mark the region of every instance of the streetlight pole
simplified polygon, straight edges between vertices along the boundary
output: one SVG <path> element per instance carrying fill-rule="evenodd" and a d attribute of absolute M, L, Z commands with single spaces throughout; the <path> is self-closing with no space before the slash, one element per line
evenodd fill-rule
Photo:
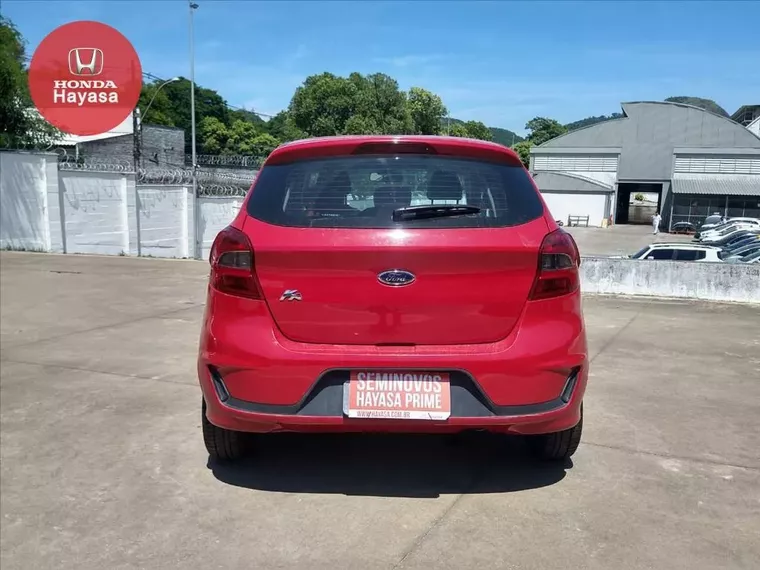
<path fill-rule="evenodd" d="M 190 62 L 191 102 L 191 150 L 192 172 L 192 180 L 194 207 L 194 236 L 195 246 L 194 257 L 200 260 L 202 251 L 202 236 L 200 230 L 200 206 L 198 193 L 197 174 L 196 145 L 195 95 L 194 62 L 194 35 L 193 24 L 194 12 L 200 5 L 189 0 L 189 40 Z"/>
<path fill-rule="evenodd" d="M 146 117 L 148 112 L 160 90 L 165 86 L 169 84 L 180 80 L 180 77 L 174 77 L 170 79 L 165 81 L 159 85 L 150 100 L 145 110 L 141 115 L 139 119 L 140 125 L 141 130 L 142 128 L 142 121 Z"/>
<path fill-rule="evenodd" d="M 143 146 L 142 133 L 143 118 L 147 113 L 161 88 L 170 83 L 179 80 L 177 76 L 162 83 L 158 86 L 145 110 L 144 114 L 140 114 L 140 109 L 136 106 L 133 112 L 133 153 L 135 184 L 135 201 L 137 244 L 137 253 L 138 257 L 142 255 L 141 240 L 140 211 L 141 205 L 139 191 L 140 172 L 142 165 L 142 150 Z"/>
<path fill-rule="evenodd" d="M 143 122 L 156 97 L 161 89 L 168 84 L 174 82 L 179 81 L 180 77 L 174 77 L 163 82 L 158 86 L 145 109 L 144 112 L 140 112 L 139 107 L 136 107 L 134 113 L 133 126 L 135 141 L 135 171 L 137 176 L 138 169 L 142 167 L 142 161 L 141 157 L 143 145 L 142 135 L 143 131 Z"/>

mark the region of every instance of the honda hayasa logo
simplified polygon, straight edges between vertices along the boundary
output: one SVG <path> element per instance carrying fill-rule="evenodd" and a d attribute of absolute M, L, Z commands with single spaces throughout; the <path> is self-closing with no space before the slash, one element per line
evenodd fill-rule
<path fill-rule="evenodd" d="M 95 48 L 75 48 L 70 50 L 68 56 L 69 70 L 72 75 L 81 76 L 96 76 L 102 73 L 104 62 L 103 53 L 101 49 Z"/>
<path fill-rule="evenodd" d="M 102 74 L 104 63 L 103 51 L 98 48 L 74 48 L 69 51 L 68 60 L 70 74 L 80 77 L 80 79 L 54 80 L 53 103 L 75 104 L 80 107 L 86 104 L 119 103 L 117 85 L 113 80 L 89 79 Z"/>
<path fill-rule="evenodd" d="M 45 36 L 35 50 L 30 63 L 28 73 L 29 92 L 36 108 L 45 120 L 66 134 L 85 136 L 107 133 L 122 124 L 134 110 L 139 99 L 143 83 L 141 63 L 133 45 L 120 31 L 106 24 L 94 21 L 73 21 L 58 27 Z"/>

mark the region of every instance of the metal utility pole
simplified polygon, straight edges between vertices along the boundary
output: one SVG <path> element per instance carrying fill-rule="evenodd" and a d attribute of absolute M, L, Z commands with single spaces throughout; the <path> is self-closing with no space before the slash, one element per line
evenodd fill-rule
<path fill-rule="evenodd" d="M 190 61 L 191 101 L 191 148 L 192 176 L 194 216 L 194 236 L 195 246 L 194 257 L 200 260 L 202 251 L 202 235 L 200 235 L 200 208 L 198 192 L 197 175 L 196 144 L 195 96 L 194 63 L 194 32 L 193 27 L 194 11 L 200 6 L 189 0 L 189 39 Z"/>
<path fill-rule="evenodd" d="M 139 183 L 141 160 L 141 149 L 142 145 L 140 128 L 139 107 L 136 107 L 133 111 L 133 150 L 135 194 L 135 213 L 136 229 L 137 251 L 138 258 L 142 255 L 141 242 L 140 205 L 139 187 L 138 184 Z"/>
<path fill-rule="evenodd" d="M 161 88 L 168 84 L 179 80 L 178 76 L 164 82 L 158 86 L 145 110 L 144 115 L 141 115 L 139 107 L 136 107 L 133 112 L 133 154 L 135 177 L 135 202 L 136 220 L 137 242 L 137 255 L 142 256 L 141 240 L 140 209 L 139 181 L 140 173 L 142 166 L 142 155 L 143 141 L 142 134 L 143 116 L 147 116 L 147 113 Z"/>

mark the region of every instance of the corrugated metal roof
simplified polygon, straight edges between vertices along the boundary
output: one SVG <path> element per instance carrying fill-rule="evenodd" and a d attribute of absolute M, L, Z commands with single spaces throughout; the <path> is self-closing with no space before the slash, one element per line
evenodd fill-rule
<path fill-rule="evenodd" d="M 752 174 L 697 174 L 675 173 L 673 179 L 673 193 L 678 194 L 728 195 L 747 196 L 760 196 L 760 175 Z"/>
<path fill-rule="evenodd" d="M 618 171 L 618 179 L 631 180 L 667 180 L 672 176 L 673 147 L 708 148 L 749 148 L 760 149 L 760 137 L 728 118 L 688 105 L 664 102 L 623 103 L 624 117 L 600 123 L 573 131 L 548 141 L 536 149 L 531 155 L 541 154 L 548 148 L 560 149 L 571 154 L 575 148 L 599 147 L 599 153 L 610 147 L 622 147 Z"/>

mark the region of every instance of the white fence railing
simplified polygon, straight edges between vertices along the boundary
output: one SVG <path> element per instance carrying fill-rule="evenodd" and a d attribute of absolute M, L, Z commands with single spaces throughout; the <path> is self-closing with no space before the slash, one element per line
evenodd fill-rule
<path fill-rule="evenodd" d="M 195 257 L 197 240 L 200 246 L 200 258 L 207 258 L 215 235 L 233 220 L 240 208 L 245 194 L 245 187 L 240 180 L 223 180 L 201 176 L 199 198 L 195 198 L 185 171 L 157 173 L 153 180 L 150 174 L 137 173 L 143 183 L 136 184 L 135 175 L 124 165 L 59 163 L 57 154 L 14 152 L 0 152 L 0 248 L 67 253 L 83 253 L 113 255 L 138 255 L 160 257 Z M 194 210 L 196 202 L 200 210 L 196 228 Z"/>

